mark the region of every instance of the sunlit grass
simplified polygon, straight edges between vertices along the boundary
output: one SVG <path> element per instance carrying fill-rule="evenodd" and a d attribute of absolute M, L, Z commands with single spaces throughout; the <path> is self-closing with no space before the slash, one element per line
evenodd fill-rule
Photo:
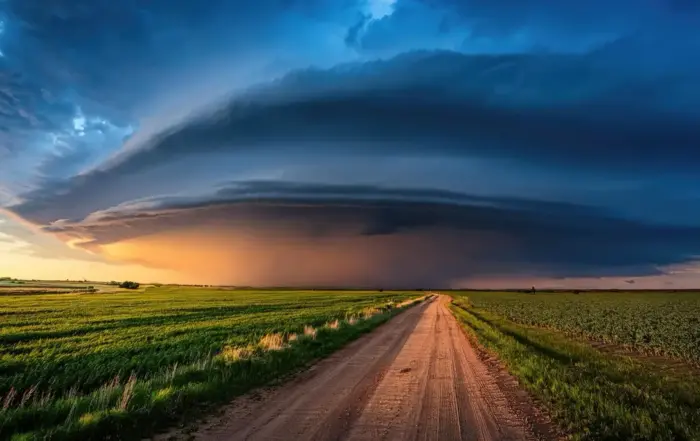
<path fill-rule="evenodd" d="M 389 318 L 393 312 L 385 307 L 416 297 L 418 293 L 315 291 L 245 291 L 165 287 L 149 289 L 144 293 L 79 294 L 0 297 L 0 440 L 22 435 L 27 439 L 101 439 L 106 433 L 117 434 L 122 439 L 135 439 L 180 417 L 185 409 L 193 416 L 204 406 L 219 402 L 301 367 L 313 359 L 324 356 Z M 344 319 L 363 315 L 367 318 L 351 322 Z M 370 308 L 376 310 L 374 315 L 363 314 Z"/>

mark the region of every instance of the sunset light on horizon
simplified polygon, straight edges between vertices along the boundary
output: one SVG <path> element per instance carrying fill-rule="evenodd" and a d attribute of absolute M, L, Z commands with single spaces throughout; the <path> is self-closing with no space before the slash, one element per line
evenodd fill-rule
<path fill-rule="evenodd" d="M 239 8 L 236 2 L 212 2 L 195 8 L 188 1 L 157 1 L 113 7 L 103 2 L 46 2 L 8 1 L 0 7 L 3 84 L 0 144 L 0 275 L 21 278 L 133 279 L 171 283 L 242 285 L 516 287 L 528 284 L 556 287 L 686 288 L 700 286 L 699 181 L 700 60 L 687 55 L 700 49 L 698 9 L 683 1 L 599 1 L 553 6 L 548 2 L 452 1 L 264 2 Z"/>

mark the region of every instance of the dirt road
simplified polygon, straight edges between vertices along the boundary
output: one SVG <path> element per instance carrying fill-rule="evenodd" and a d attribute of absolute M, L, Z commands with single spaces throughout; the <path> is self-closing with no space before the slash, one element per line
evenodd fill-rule
<path fill-rule="evenodd" d="M 278 388 L 238 399 L 232 403 L 223 416 L 193 435 L 199 440 L 381 440 L 528 440 L 533 438 L 525 422 L 512 411 L 509 402 L 489 369 L 479 358 L 446 306 L 446 299 L 441 297 L 413 308 L 319 363 L 296 379 Z"/>

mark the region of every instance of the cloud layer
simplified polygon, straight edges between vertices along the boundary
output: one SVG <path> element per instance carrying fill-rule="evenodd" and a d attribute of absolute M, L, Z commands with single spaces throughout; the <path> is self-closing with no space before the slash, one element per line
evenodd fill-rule
<path fill-rule="evenodd" d="M 685 1 L 549 2 L 414 0 L 259 2 L 212 1 L 202 5 L 189 1 L 111 2 L 9 0 L 0 11 L 0 206 L 37 229 L 90 253 L 85 259 L 114 259 L 171 268 L 221 283 L 270 283 L 447 284 L 480 276 L 626 277 L 670 275 L 670 268 L 693 263 L 700 249 L 695 226 L 700 219 L 700 183 L 695 166 L 700 160 L 700 61 L 690 55 L 700 50 L 700 9 Z M 184 269 L 161 252 L 168 247 L 197 249 L 197 261 L 220 261 L 215 274 L 187 259 Z M 234 261 L 240 270 L 226 275 Z"/>
<path fill-rule="evenodd" d="M 319 275 L 316 267 L 298 259 L 296 253 L 329 255 L 323 283 L 414 286 L 450 286 L 459 280 L 472 276 L 524 275 L 546 277 L 586 277 L 606 275 L 640 276 L 658 274 L 662 266 L 688 262 L 700 248 L 697 228 L 658 226 L 622 220 L 590 207 L 521 199 L 476 197 L 454 192 L 383 188 L 370 186 L 336 186 L 266 181 L 240 183 L 219 190 L 213 198 L 168 198 L 144 200 L 94 214 L 80 222 L 59 221 L 46 229 L 91 251 L 121 243 L 138 243 L 139 255 L 121 256 L 156 266 L 165 264 L 160 253 L 148 253 L 160 241 L 170 241 L 199 232 L 204 242 L 192 241 L 186 248 L 197 256 L 203 247 L 214 255 L 226 255 L 225 262 L 241 262 L 268 270 L 242 277 L 240 283 L 264 283 L 259 274 L 264 273 L 272 284 L 310 283 Z M 201 269 L 195 260 L 178 255 L 183 271 L 194 268 Z M 266 250 L 270 252 L 239 255 L 242 241 L 246 250 Z M 217 242 L 210 242 L 202 231 L 214 233 Z M 285 273 L 275 272 L 276 265 L 288 269 Z M 358 263 L 362 269 L 361 278 L 357 271 Z"/>

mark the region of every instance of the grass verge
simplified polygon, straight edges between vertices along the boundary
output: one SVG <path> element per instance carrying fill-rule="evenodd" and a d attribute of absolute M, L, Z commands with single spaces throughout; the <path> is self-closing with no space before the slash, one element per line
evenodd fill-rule
<path fill-rule="evenodd" d="M 9 409 L 0 402 L 0 438 L 14 441 L 45 440 L 67 441 L 78 440 L 139 440 L 179 421 L 195 419 L 214 407 L 248 391 L 299 370 L 314 361 L 329 355 L 346 344 L 384 323 L 407 308 L 420 303 L 422 298 L 397 308 L 377 309 L 361 318 L 354 317 L 318 328 L 307 335 L 288 335 L 284 342 L 278 342 L 279 335 L 266 336 L 255 348 L 225 348 L 221 353 L 193 364 L 173 367 L 172 371 L 145 381 L 132 377 L 122 384 L 117 380 L 90 394 L 71 396 L 58 400 L 47 397 L 46 403 L 33 399 L 30 405 Z"/>
<path fill-rule="evenodd" d="M 575 440 L 700 440 L 700 381 L 691 370 L 687 372 L 662 373 L 638 359 L 600 352 L 587 343 L 574 340 L 553 331 L 517 324 L 472 306 L 466 297 L 457 297 L 450 308 L 468 334 L 487 350 L 496 354 L 525 388 L 548 408 L 554 420 Z"/>

